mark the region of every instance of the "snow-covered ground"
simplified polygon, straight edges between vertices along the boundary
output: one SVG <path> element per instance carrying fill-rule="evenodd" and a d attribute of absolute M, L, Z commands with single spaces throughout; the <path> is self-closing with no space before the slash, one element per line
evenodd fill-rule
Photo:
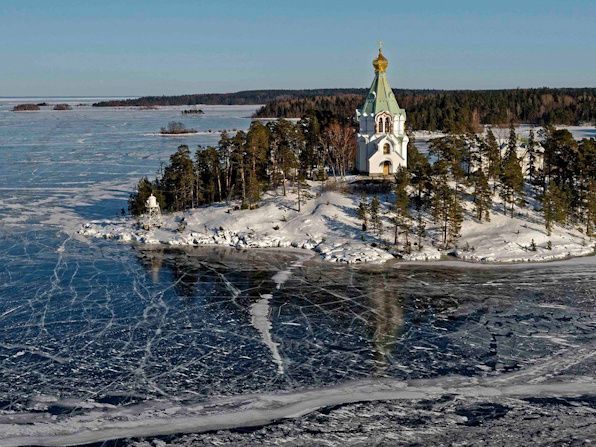
<path fill-rule="evenodd" d="M 356 216 L 357 196 L 329 190 L 320 191 L 320 184 L 314 184 L 309 191 L 303 191 L 303 202 L 300 213 L 297 209 L 297 191 L 290 189 L 285 197 L 279 191 L 265 193 L 259 208 L 252 210 L 233 210 L 239 203 L 218 204 L 189 211 L 163 215 L 161 228 L 148 231 L 137 228 L 136 220 L 130 219 L 86 224 L 79 232 L 85 236 L 100 237 L 147 244 L 190 245 L 221 245 L 244 248 L 292 247 L 315 250 L 326 260 L 351 263 L 364 262 L 382 262 L 394 258 L 388 251 L 372 244 L 383 242 L 367 234 L 363 234 Z"/>
<path fill-rule="evenodd" d="M 513 218 L 500 212 L 491 212 L 491 221 L 480 223 L 467 215 L 461 230 L 462 237 L 458 240 L 458 247 L 453 254 L 463 260 L 486 262 L 534 262 L 547 261 L 594 254 L 594 240 L 581 233 L 576 229 L 568 227 L 555 226 L 549 237 L 545 228 L 542 214 L 526 206 L 522 209 L 517 209 Z M 467 210 L 471 211 L 474 207 L 469 203 L 465 203 Z M 535 252 L 531 247 L 533 240 L 535 245 Z M 497 208 L 503 208 L 498 203 Z"/>
<path fill-rule="evenodd" d="M 428 214 L 424 216 L 427 231 L 422 250 L 415 249 L 410 253 L 405 253 L 402 246 L 393 246 L 393 228 L 390 222 L 390 210 L 394 195 L 390 193 L 379 195 L 383 216 L 384 230 L 380 236 L 368 231 L 363 233 L 356 212 L 361 197 L 358 193 L 350 192 L 351 177 L 344 182 L 328 181 L 326 187 L 312 181 L 310 188 L 302 191 L 303 200 L 301 211 L 297 210 L 297 191 L 290 186 L 286 196 L 281 195 L 281 190 L 265 193 L 259 208 L 252 210 L 234 209 L 237 203 L 219 204 L 178 213 L 164 214 L 161 227 L 145 230 L 133 219 L 125 218 L 118 220 L 88 222 L 79 231 L 80 235 L 144 244 L 164 244 L 174 246 L 224 245 L 240 249 L 255 248 L 293 247 L 316 251 L 326 261 L 352 263 L 380 263 L 397 258 L 407 261 L 423 261 L 438 260 L 449 254 L 466 261 L 487 262 L 514 262 L 545 261 L 594 254 L 594 241 L 574 228 L 555 226 L 550 237 L 546 232 L 541 213 L 530 207 L 517 210 L 513 218 L 503 214 L 501 205 L 496 194 L 490 222 L 481 223 L 473 218 L 473 204 L 470 197 L 464 204 L 466 215 L 456 249 L 440 250 L 440 230 Z M 530 248 L 533 239 L 536 250 Z M 411 242 L 415 242 L 415 237 L 411 236 Z"/>

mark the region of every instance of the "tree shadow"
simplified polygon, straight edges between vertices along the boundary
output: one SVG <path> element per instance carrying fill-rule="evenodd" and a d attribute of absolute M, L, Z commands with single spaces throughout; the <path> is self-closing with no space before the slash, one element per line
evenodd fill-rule
<path fill-rule="evenodd" d="M 374 243 L 379 246 L 383 246 L 387 245 L 387 241 L 384 240 L 373 234 L 369 231 L 362 231 L 360 227 L 347 224 L 336 219 L 327 216 L 323 216 L 323 219 L 330 230 L 338 232 L 343 236 L 356 242 L 367 243 L 371 244 Z"/>

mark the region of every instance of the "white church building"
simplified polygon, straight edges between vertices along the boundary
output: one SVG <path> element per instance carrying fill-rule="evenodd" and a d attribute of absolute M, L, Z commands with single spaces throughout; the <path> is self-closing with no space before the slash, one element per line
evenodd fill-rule
<path fill-rule="evenodd" d="M 386 77 L 386 70 L 389 62 L 382 54 L 380 47 L 378 57 L 373 62 L 375 77 L 362 108 L 356 111 L 360 129 L 357 138 L 356 170 L 363 174 L 373 176 L 384 176 L 393 175 L 397 170 L 399 166 L 407 167 L 407 150 L 408 138 L 404 129 L 406 118 L 406 111 L 400 108 Z"/>

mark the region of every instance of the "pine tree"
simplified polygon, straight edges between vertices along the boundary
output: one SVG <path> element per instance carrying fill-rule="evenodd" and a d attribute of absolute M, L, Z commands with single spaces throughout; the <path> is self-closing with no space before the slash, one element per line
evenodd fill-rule
<path fill-rule="evenodd" d="M 409 173 L 406 168 L 400 167 L 395 175 L 395 185 L 394 189 L 395 195 L 395 203 L 393 220 L 394 222 L 394 244 L 398 245 L 398 229 L 401 228 L 406 231 L 406 239 L 407 237 L 407 222 L 411 217 L 409 211 L 409 198 L 407 190 L 409 179 Z"/>
<path fill-rule="evenodd" d="M 322 129 L 317 114 L 314 110 L 310 110 L 302 117 L 298 124 L 304 139 L 304 147 L 300 154 L 300 168 L 308 179 L 312 179 L 317 172 L 323 168 L 324 158 L 322 139 Z"/>
<path fill-rule="evenodd" d="M 447 243 L 449 220 L 450 203 L 452 192 L 447 182 L 447 178 L 446 174 L 442 174 L 433 180 L 433 195 L 431 205 L 431 210 L 434 222 L 441 226 L 442 240 L 442 245 L 445 247 Z"/>
<path fill-rule="evenodd" d="M 417 234 L 418 240 L 418 249 L 420 252 L 423 248 L 423 244 L 422 243 L 423 239 L 426 235 L 426 226 L 423 220 L 421 210 L 418 210 L 417 217 L 416 236 Z"/>
<path fill-rule="evenodd" d="M 199 148 L 195 154 L 195 161 L 194 166 L 196 179 L 195 186 L 197 203 L 211 203 L 222 200 L 223 196 L 220 159 L 219 160 L 220 152 L 215 148 L 210 146 L 205 148 Z"/>
<path fill-rule="evenodd" d="M 171 211 L 179 211 L 194 207 L 198 202 L 195 196 L 195 171 L 193 163 L 190 156 L 190 151 L 187 145 L 181 145 L 175 153 L 170 156 L 170 163 L 164 170 L 164 174 L 162 180 L 166 208 Z"/>
<path fill-rule="evenodd" d="M 468 169 L 467 176 L 470 177 L 475 170 L 481 169 L 485 169 L 483 162 L 483 157 L 486 150 L 486 146 L 482 138 L 477 135 L 470 135 L 467 140 L 468 142 L 470 155 L 469 156 L 470 164 Z"/>
<path fill-rule="evenodd" d="M 259 179 L 266 177 L 267 156 L 269 147 L 270 133 L 269 129 L 259 121 L 253 121 L 246 135 L 246 143 L 245 148 L 246 162 L 244 167 L 248 173 L 243 174 L 248 177 L 248 181 L 245 186 L 246 188 L 246 197 L 249 202 L 249 207 L 257 203 L 260 199 L 260 195 L 261 187 Z"/>
<path fill-rule="evenodd" d="M 408 144 L 408 166 L 407 168 L 411 176 L 410 182 L 415 191 L 414 202 L 416 210 L 418 210 L 429 205 L 429 202 L 432 191 L 432 181 L 431 177 L 432 169 L 427 157 L 419 152 L 415 145 L 412 143 L 413 135 Z"/>
<path fill-rule="evenodd" d="M 537 176 L 537 169 L 536 165 L 537 159 L 537 144 L 534 133 L 533 129 L 530 129 L 528 143 L 528 147 L 527 151 L 528 155 L 528 164 L 527 173 L 529 180 L 531 184 L 535 184 Z"/>
<path fill-rule="evenodd" d="M 437 159 L 437 161 L 434 166 L 440 165 L 442 170 L 447 170 L 451 175 L 454 180 L 458 183 L 463 179 L 465 173 L 462 166 L 464 154 L 465 142 L 461 137 L 454 135 L 449 135 L 447 136 L 433 139 L 430 143 L 429 148 L 429 154 Z"/>
<path fill-rule="evenodd" d="M 510 204 L 511 217 L 514 217 L 514 206 L 517 202 L 519 206 L 523 206 L 523 193 L 524 179 L 520 161 L 517 156 L 517 139 L 512 125 L 508 149 L 502 166 L 501 175 L 501 197 L 504 203 L 504 209 L 505 215 L 507 210 L 507 204 Z"/>
<path fill-rule="evenodd" d="M 232 139 L 231 167 L 235 173 L 236 185 L 233 185 L 231 189 L 236 188 L 241 199 L 241 208 L 244 209 L 248 208 L 246 189 L 246 173 L 247 159 L 246 148 L 246 133 L 243 131 L 238 131 Z"/>
<path fill-rule="evenodd" d="M 304 170 L 309 171 L 311 170 L 305 167 L 303 171 L 300 162 L 300 154 L 304 144 L 304 137 L 299 127 L 287 120 L 282 120 L 271 121 L 268 125 L 270 131 L 269 160 L 270 165 L 268 169 L 272 184 L 276 187 L 281 179 L 283 195 L 286 196 L 286 181 L 289 177 L 293 177 L 295 182 L 297 176 L 304 175 Z M 303 160 L 307 165 L 311 161 Z"/>
<path fill-rule="evenodd" d="M 594 227 L 596 220 L 596 180 L 591 180 L 589 186 L 587 197 L 587 202 L 586 229 L 586 233 L 588 237 L 592 237 L 594 232 Z"/>
<path fill-rule="evenodd" d="M 402 225 L 401 227 L 403 230 L 405 236 L 404 251 L 408 254 L 412 253 L 411 252 L 412 245 L 409 239 L 409 238 L 412 228 L 409 221 L 405 221 Z"/>
<path fill-rule="evenodd" d="M 568 200 L 565 194 L 557 185 L 554 181 L 550 181 L 542 198 L 544 216 L 547 233 L 550 236 L 552 232 L 553 223 L 565 223 L 568 212 Z"/>
<path fill-rule="evenodd" d="M 494 134 L 490 128 L 488 128 L 487 135 L 484 141 L 485 145 L 485 155 L 487 162 L 487 172 L 488 178 L 493 180 L 493 191 L 496 191 L 497 185 L 497 180 L 499 179 L 501 163 L 501 158 L 499 146 Z"/>
<path fill-rule="evenodd" d="M 449 205 L 448 218 L 449 222 L 448 233 L 448 244 L 455 244 L 455 242 L 460 236 L 461 227 L 463 222 L 463 208 L 460 202 L 457 191 L 452 191 L 449 201 Z"/>
<path fill-rule="evenodd" d="M 474 173 L 474 194 L 475 212 L 477 218 L 481 223 L 483 219 L 490 223 L 490 210 L 492 207 L 492 193 L 489 186 L 487 177 L 481 168 Z"/>
<path fill-rule="evenodd" d="M 220 139 L 218 143 L 218 149 L 219 157 L 220 161 L 221 161 L 224 179 L 224 192 L 226 196 L 226 200 L 231 191 L 232 187 L 232 177 L 233 171 L 232 166 L 232 155 L 233 147 L 232 140 L 229 136 L 225 130 L 220 134 Z"/>
<path fill-rule="evenodd" d="M 463 219 L 463 208 L 460 202 L 458 191 L 451 188 L 448 183 L 446 173 L 434 178 L 432 206 L 432 213 L 434 221 L 441 226 L 442 242 L 442 247 L 447 248 L 456 241 L 459 236 Z"/>
<path fill-rule="evenodd" d="M 370 206 L 370 218 L 372 229 L 379 237 L 382 233 L 382 222 L 380 212 L 380 203 L 379 198 L 375 196 L 372 200 Z"/>
<path fill-rule="evenodd" d="M 594 189 L 596 185 L 596 139 L 583 139 L 578 146 L 578 155 L 574 163 L 575 167 L 568 167 L 573 170 L 573 181 L 576 185 L 572 190 L 572 204 L 579 221 L 585 225 L 586 230 L 586 234 L 591 235 L 593 231 L 594 217 L 594 210 L 596 206 L 596 192 Z"/>
<path fill-rule="evenodd" d="M 213 184 L 205 150 L 200 147 L 195 153 L 195 158 L 193 166 L 195 173 L 195 181 L 193 187 L 199 204 L 213 202 L 213 197 L 215 188 L 209 188 L 209 183 Z M 207 186 L 205 183 L 206 180 Z"/>
<path fill-rule="evenodd" d="M 297 169 L 295 174 L 297 174 L 295 179 L 297 196 L 297 208 L 298 212 L 301 212 L 301 206 L 303 202 L 302 195 L 302 190 L 304 178 L 304 174 L 301 170 Z"/>
<path fill-rule="evenodd" d="M 515 127 L 512 121 L 510 124 L 509 132 L 509 136 L 507 148 L 508 148 L 508 152 L 515 153 L 517 152 L 517 136 L 515 131 Z"/>
<path fill-rule="evenodd" d="M 249 170 L 248 176 L 247 189 L 247 198 L 249 203 L 249 207 L 252 208 L 256 207 L 261 198 L 261 185 L 256 174 Z"/>
<path fill-rule="evenodd" d="M 368 219 L 369 205 L 364 195 L 363 195 L 360 200 L 357 210 L 357 215 L 358 219 L 362 221 L 362 231 L 367 231 Z"/>

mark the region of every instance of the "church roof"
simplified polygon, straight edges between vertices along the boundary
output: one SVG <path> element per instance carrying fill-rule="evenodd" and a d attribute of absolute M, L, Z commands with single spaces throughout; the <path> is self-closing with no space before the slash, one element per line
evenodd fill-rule
<path fill-rule="evenodd" d="M 405 114 L 405 110 L 400 109 L 394 94 L 386 77 L 386 70 L 388 63 L 387 59 L 383 55 L 379 48 L 379 56 L 372 62 L 375 69 L 375 77 L 372 84 L 363 106 L 360 111 L 361 114 L 371 115 L 375 115 L 380 112 L 386 111 L 395 115 Z"/>

